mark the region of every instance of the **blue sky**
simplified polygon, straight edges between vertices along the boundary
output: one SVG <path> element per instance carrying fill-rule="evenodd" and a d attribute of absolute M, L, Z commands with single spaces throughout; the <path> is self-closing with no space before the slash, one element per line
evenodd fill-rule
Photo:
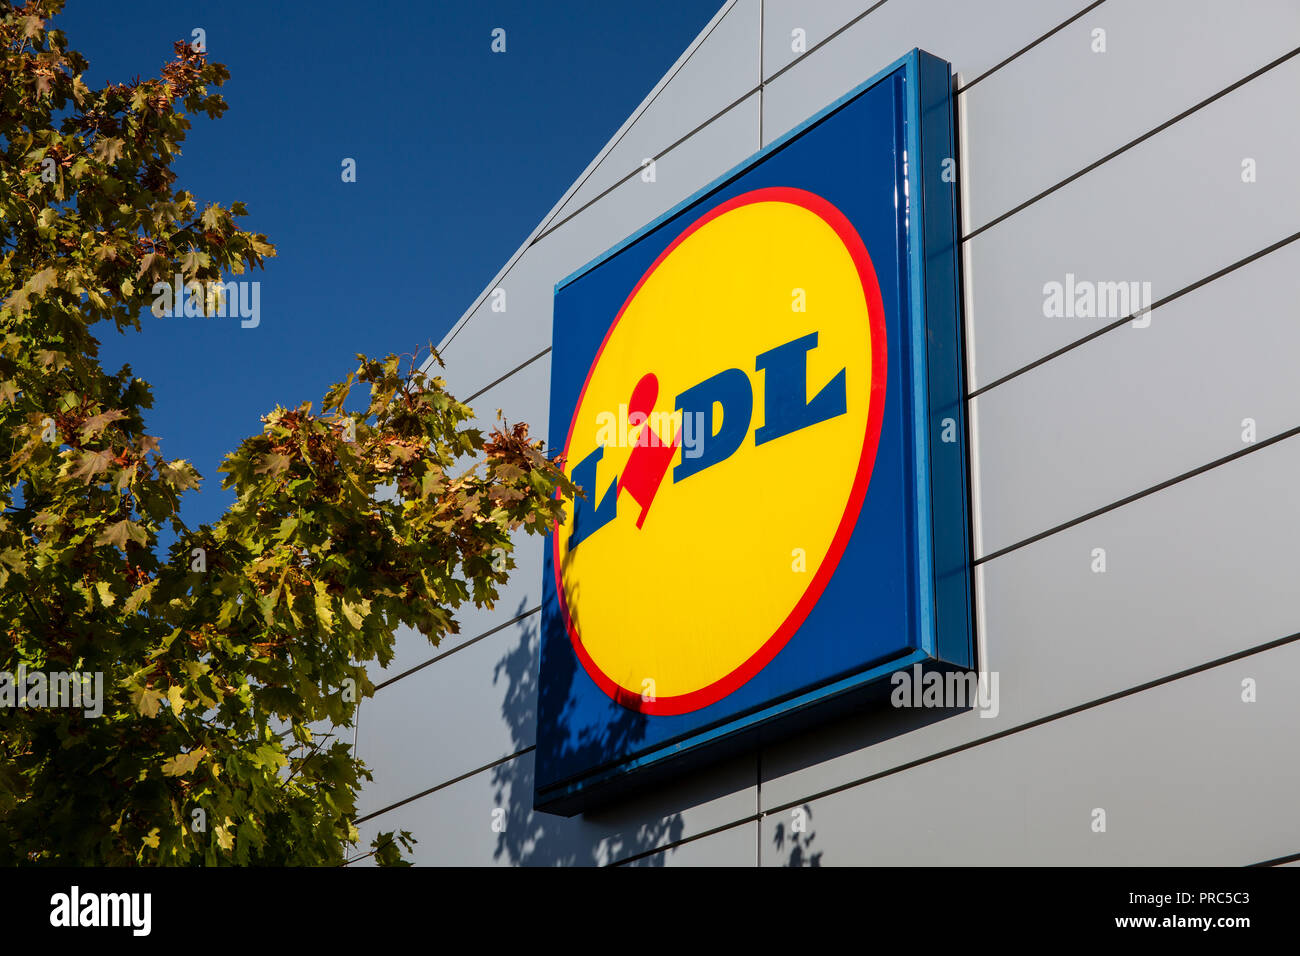
<path fill-rule="evenodd" d="M 204 476 L 204 490 L 187 496 L 182 517 L 192 526 L 217 519 L 231 499 L 221 488 L 217 466 L 276 404 L 318 403 L 326 388 L 353 368 L 356 351 L 382 356 L 438 341 L 718 9 L 722 0 L 681 0 L 649 5 L 618 0 L 394 0 L 361 4 L 327 0 L 245 0 L 114 3 L 107 0 L 71 0 L 54 22 L 91 62 L 87 80 L 94 86 L 154 75 L 171 56 L 172 43 L 203 28 L 211 61 L 226 63 L 233 75 L 222 91 L 230 108 L 220 121 L 197 115 L 176 166 L 177 184 L 204 201 L 247 204 L 243 228 L 264 232 L 279 251 L 265 272 L 241 277 L 261 280 L 260 325 L 246 330 L 237 319 L 142 318 L 143 332 L 120 336 L 100 326 L 105 368 L 128 364 L 154 388 L 155 403 L 147 422 L 169 457 L 190 459 Z M 357 182 L 343 183 L 340 174 L 344 157 L 356 159 Z M 506 53 L 491 52 L 491 32 L 506 30 Z"/>

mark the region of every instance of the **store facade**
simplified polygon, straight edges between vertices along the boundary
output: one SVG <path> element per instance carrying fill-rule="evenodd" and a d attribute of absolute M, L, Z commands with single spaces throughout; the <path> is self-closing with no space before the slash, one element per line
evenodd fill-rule
<path fill-rule="evenodd" d="M 963 502 L 962 530 L 971 649 L 955 669 L 984 676 L 964 706 L 931 706 L 924 693 L 891 683 L 897 693 L 745 739 L 664 775 L 628 780 L 615 799 L 550 807 L 544 790 L 576 777 L 553 738 L 566 709 L 547 704 L 559 672 L 542 659 L 549 616 L 559 605 L 550 542 L 520 536 L 513 579 L 495 607 L 461 613 L 461 634 L 436 650 L 409 632 L 360 714 L 356 748 L 377 777 L 361 796 L 362 833 L 412 829 L 420 864 L 1248 864 L 1300 853 L 1300 766 L 1278 755 L 1300 725 L 1300 495 L 1300 391 L 1295 385 L 1300 279 L 1300 130 L 1291 118 L 1300 81 L 1300 9 L 1286 0 L 1226 4 L 1212 0 L 994 0 L 990 2 L 733 0 L 725 5 L 440 344 L 449 388 L 491 422 L 497 408 L 562 449 L 557 383 L 593 369 L 565 339 L 565 281 L 660 224 L 664 246 L 726 199 L 727 176 L 782 148 L 796 131 L 919 49 L 951 65 L 952 156 L 939 154 L 926 193 L 952 188 L 955 294 L 961 397 L 932 421 L 934 448 L 960 451 L 960 496 L 945 488 L 933 500 Z M 603 768 L 641 752 L 655 701 L 708 686 L 717 674 L 650 677 L 624 675 L 633 699 L 602 689 L 595 653 L 559 677 L 633 716 L 591 725 Z M 789 405 L 808 422 L 832 422 L 837 370 L 846 369 L 845 423 L 857 415 L 850 365 L 817 365 L 805 340 L 807 392 Z M 795 354 L 762 355 L 807 338 L 802 327 L 717 366 L 744 368 L 759 433 L 760 385 Z M 857 608 L 843 607 L 835 625 L 849 644 L 881 629 L 884 599 L 861 584 Z M 757 687 L 782 667 L 799 636 L 750 669 L 739 687 Z M 784 174 L 734 190 L 797 188 L 826 197 Z M 798 438 L 746 432 L 748 455 Z M 645 524 L 672 519 L 672 499 L 655 495 Z M 646 263 L 604 291 L 622 303 Z M 828 663 L 812 684 L 868 661 Z M 900 356 L 920 353 L 904 335 L 887 342 Z M 771 687 L 771 700 L 790 700 L 797 683 Z M 704 351 L 718 355 L 740 336 L 722 337 Z M 835 150 L 805 161 L 825 173 Z M 944 444 L 945 418 L 962 440 Z M 849 562 L 828 579 L 865 571 Z"/>

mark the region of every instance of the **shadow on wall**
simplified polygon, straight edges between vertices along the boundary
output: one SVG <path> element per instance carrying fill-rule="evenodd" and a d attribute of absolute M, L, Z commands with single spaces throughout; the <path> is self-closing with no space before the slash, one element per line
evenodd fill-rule
<path fill-rule="evenodd" d="M 534 613 L 520 621 L 518 643 L 494 666 L 493 683 L 506 682 L 502 713 L 518 755 L 491 770 L 496 807 L 505 811 L 501 816 L 494 858 L 518 865 L 543 866 L 605 865 L 647 853 L 681 838 L 684 826 L 680 812 L 672 812 L 664 793 L 653 804 L 640 800 L 569 819 L 532 810 L 534 754 L 539 696 L 540 613 Z M 599 736 L 583 732 L 575 745 L 594 761 L 608 760 L 644 738 L 645 716 L 627 709 L 613 726 Z M 560 705 L 568 699 L 578 662 L 569 656 L 572 668 L 557 679 L 546 691 Z M 643 861 L 652 865 L 664 865 L 663 853 Z M 559 706 L 548 706 L 548 712 L 562 712 Z M 523 615 L 527 609 L 521 605 L 515 614 Z"/>
<path fill-rule="evenodd" d="M 673 851 L 656 852 L 684 838 L 685 826 L 681 811 L 754 785 L 758 777 L 753 753 L 693 772 L 676 781 L 658 785 L 650 792 L 571 819 L 533 811 L 533 774 L 539 692 L 540 613 L 535 612 L 518 622 L 518 641 L 494 666 L 493 685 L 505 682 L 502 711 L 517 756 L 490 770 L 495 808 L 501 811 L 494 859 L 516 865 L 545 866 L 607 865 L 634 860 L 641 865 L 663 866 Z M 896 708 L 884 705 L 831 720 L 764 748 L 763 764 L 771 775 L 782 776 L 853 753 L 966 712 L 971 708 Z M 789 867 L 825 865 L 825 847 L 816 845 L 811 806 L 804 804 L 767 817 L 761 827 L 751 816 L 735 825 L 754 832 L 756 852 L 761 840 L 763 860 Z M 598 736 L 582 730 L 573 746 L 595 763 L 607 761 L 644 739 L 646 718 L 633 710 L 623 710 L 614 725 Z M 567 655 L 568 669 L 547 688 L 549 713 L 563 713 L 575 680 L 586 680 L 573 656 Z M 522 604 L 515 615 L 527 613 Z"/>
<path fill-rule="evenodd" d="M 790 810 L 790 820 L 775 823 L 772 830 L 772 844 L 778 855 L 785 854 L 785 859 L 781 865 L 785 867 L 821 867 L 823 851 L 813 849 L 812 845 L 815 841 L 815 834 L 810 828 L 812 816 L 812 808 L 806 804 Z"/>
<path fill-rule="evenodd" d="M 900 738 L 939 722 L 973 712 L 972 706 L 939 707 L 935 708 L 894 707 L 882 702 L 858 712 L 854 712 L 801 732 L 764 750 L 764 765 L 771 777 L 800 772 L 888 741 Z M 764 823 L 770 828 L 770 836 L 764 854 L 774 849 L 778 858 L 784 855 L 781 865 L 789 867 L 822 866 L 824 849 L 813 847 L 816 838 L 812 826 L 812 808 L 808 803 L 765 817 Z M 870 820 L 865 826 L 888 825 Z M 862 861 L 846 861 L 860 866 Z"/>

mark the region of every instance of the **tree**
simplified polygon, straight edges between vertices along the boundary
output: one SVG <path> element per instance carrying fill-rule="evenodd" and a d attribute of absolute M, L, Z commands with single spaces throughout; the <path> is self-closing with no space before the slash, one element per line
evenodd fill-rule
<path fill-rule="evenodd" d="M 0 1 L 0 455 L 0 705 L 0 864 L 338 864 L 357 841 L 354 793 L 369 773 L 345 742 L 320 730 L 350 727 L 359 700 L 374 692 L 364 665 L 390 661 L 399 623 L 419 629 L 434 644 L 458 628 L 452 612 L 466 602 L 490 606 L 511 568 L 511 532 L 545 533 L 575 490 L 522 424 L 498 426 L 489 438 L 470 426 L 473 412 L 420 370 L 419 355 L 366 358 L 321 403 L 272 411 L 220 468 L 237 501 L 215 524 L 189 529 L 180 518 L 180 497 L 201 480 L 191 463 L 165 458 L 143 422 L 151 390 L 126 367 L 111 374 L 99 367 L 96 322 L 127 334 L 176 272 L 199 284 L 261 266 L 275 251 L 265 236 L 238 228 L 244 206 L 208 204 L 173 186 L 171 163 L 195 112 L 219 118 L 226 106 L 216 92 L 229 73 L 182 41 L 158 78 L 91 90 L 81 78 L 87 64 L 47 22 L 63 0 Z M 404 834 L 380 834 L 371 850 L 380 863 L 400 863 Z M 355 386 L 370 389 L 365 410 L 347 410 Z"/>

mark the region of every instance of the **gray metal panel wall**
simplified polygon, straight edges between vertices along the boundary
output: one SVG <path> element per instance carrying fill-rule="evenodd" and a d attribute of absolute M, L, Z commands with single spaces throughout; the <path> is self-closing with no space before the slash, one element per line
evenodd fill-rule
<path fill-rule="evenodd" d="M 916 45 L 951 61 L 958 72 L 977 600 L 981 661 L 1000 676 L 998 715 L 867 712 L 698 774 L 600 813 L 569 820 L 531 813 L 541 540 L 521 540 L 516 578 L 495 608 L 461 614 L 463 633 L 437 650 L 407 633 L 377 695 L 361 709 L 357 746 L 377 777 L 363 795 L 363 835 L 405 827 L 418 836 L 417 863 L 779 865 L 886 863 L 1243 864 L 1300 853 L 1300 773 L 1279 752 L 1300 725 L 1300 495 L 1300 394 L 1291 357 L 1300 353 L 1300 132 L 1293 120 L 1300 65 L 1300 7 L 1292 0 L 991 0 L 979 4 L 952 0 L 732 0 L 717 15 L 442 343 L 450 386 L 488 421 L 498 408 L 545 434 L 552 284 Z M 1155 307 L 1146 317 L 1046 318 L 1043 285 L 1072 276 L 1092 282 L 1149 282 Z M 487 294 L 505 289 L 507 311 L 492 312 Z M 644 159 L 655 160 L 654 183 L 639 176 Z M 1242 700 L 1246 680 L 1256 682 L 1257 701 Z"/>

